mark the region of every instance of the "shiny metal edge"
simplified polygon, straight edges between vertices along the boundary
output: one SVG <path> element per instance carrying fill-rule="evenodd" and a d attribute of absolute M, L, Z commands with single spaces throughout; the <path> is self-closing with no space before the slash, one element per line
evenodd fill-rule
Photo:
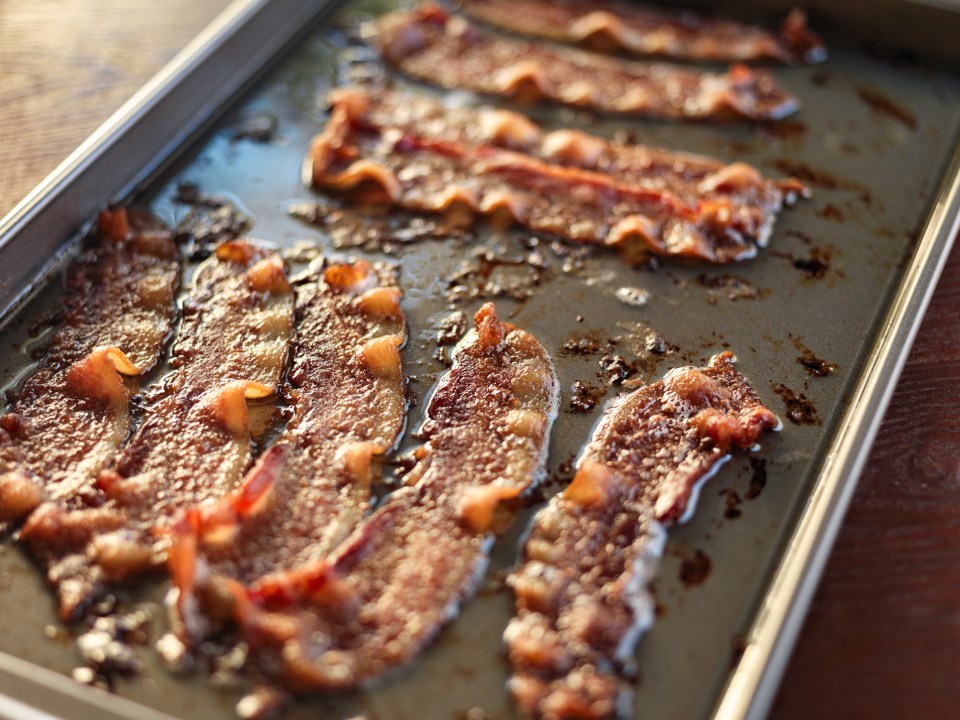
<path fill-rule="evenodd" d="M 0 653 L 0 720 L 64 720 L 68 718 L 108 720 L 176 720 L 173 717 L 104 691 L 80 684 L 58 673 L 30 664 L 4 653 Z"/>
<path fill-rule="evenodd" d="M 891 303 L 836 432 L 795 529 L 746 638 L 746 649 L 726 686 L 712 717 L 716 720 L 758 720 L 767 717 L 809 607 L 884 414 L 960 227 L 960 147 L 958 143 L 930 212 L 916 250 Z"/>
<path fill-rule="evenodd" d="M 236 0 L 0 221 L 0 318 L 7 317 L 14 306 L 30 293 L 61 249 L 64 238 L 75 235 L 103 205 L 108 194 L 115 200 L 126 196 L 157 170 L 186 140 L 199 131 L 224 104 L 262 71 L 289 41 L 298 36 L 321 9 L 332 4 L 331 0 Z"/>

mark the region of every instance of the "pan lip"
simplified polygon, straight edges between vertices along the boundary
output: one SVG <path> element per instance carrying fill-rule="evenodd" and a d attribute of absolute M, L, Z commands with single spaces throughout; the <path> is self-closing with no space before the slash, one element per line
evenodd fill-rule
<path fill-rule="evenodd" d="M 795 526 L 784 546 L 783 554 L 755 612 L 746 636 L 744 653 L 725 684 L 711 717 L 715 720 L 759 720 L 767 716 L 837 535 L 902 370 L 960 228 L 960 132 L 954 142 L 954 152 L 945 169 L 915 251 L 900 280 L 865 359 L 864 367 L 853 387 L 846 410 L 838 422 Z"/>
<path fill-rule="evenodd" d="M 719 696 L 711 717 L 721 720 L 764 718 L 772 702 L 792 649 L 892 393 L 960 227 L 960 145 L 955 141 L 954 155 L 941 173 L 942 183 L 925 218 L 925 226 L 911 260 L 905 268 L 867 352 L 864 368 L 854 379 L 850 402 L 834 429 L 798 519 L 791 520 L 790 537 L 751 617 L 745 652 Z M 236 74 L 236 85 L 211 104 L 216 108 L 227 106 L 271 58 L 276 58 L 290 39 L 312 19 L 341 2 L 337 0 L 236 0 L 229 8 L 0 221 L 0 261 L 30 223 L 50 212 L 57 227 L 75 227 L 75 219 L 50 209 L 71 186 L 82 185 L 86 171 L 116 152 L 117 143 L 139 124 L 190 74 L 224 48 L 225 42 L 279 7 L 293 8 L 289 22 L 273 29 L 271 37 L 282 38 Z M 36 719 L 81 716 L 93 707 L 114 717 L 172 720 L 171 716 L 126 699 L 84 686 L 61 674 L 0 652 L 0 718 L 23 717 L 23 707 L 36 707 Z M 143 167 L 126 167 L 116 181 L 114 197 L 124 197 L 149 180 L 206 121 L 198 120 L 195 125 L 175 131 Z M 13 314 L 16 304 L 36 286 L 37 280 L 25 283 L 7 277 L 6 271 L 0 272 L 0 324 Z M 61 716 L 50 714 L 42 693 L 59 695 L 61 701 L 75 701 L 74 709 Z M 53 263 L 60 264 L 66 246 L 60 240 Z M 939 5 L 925 0 L 903 0 L 904 4 Z M 28 272 L 37 277 L 40 271 L 32 267 Z M 30 691 L 42 701 L 27 698 Z"/>

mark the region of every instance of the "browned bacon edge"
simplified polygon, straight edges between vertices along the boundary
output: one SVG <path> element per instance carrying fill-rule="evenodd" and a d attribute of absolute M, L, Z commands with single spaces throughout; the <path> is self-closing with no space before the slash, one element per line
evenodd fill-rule
<path fill-rule="evenodd" d="M 458 204 L 481 214 L 503 214 L 535 231 L 547 232 L 578 242 L 598 243 L 617 248 L 629 261 L 647 253 L 691 257 L 717 263 L 749 258 L 768 241 L 778 210 L 808 190 L 796 179 L 770 181 L 744 162 L 725 165 L 711 158 L 614 143 L 572 129 L 543 134 L 537 126 L 516 113 L 486 109 L 448 109 L 425 97 L 349 89 L 334 92 L 331 118 L 311 147 L 312 179 L 314 186 L 350 193 L 351 198 L 383 200 L 414 210 L 438 213 Z"/>
<path fill-rule="evenodd" d="M 164 562 L 165 540 L 157 534 L 178 509 L 218 498 L 234 489 L 250 463 L 250 438 L 246 400 L 270 396 L 278 383 L 292 326 L 292 291 L 277 253 L 245 241 L 220 244 L 213 258 L 197 270 L 191 296 L 183 301 L 180 334 L 173 351 L 173 372 L 151 388 L 150 394 L 158 396 L 127 446 L 97 478 L 93 494 L 40 505 L 25 522 L 20 535 L 47 569 L 47 576 L 59 593 L 62 617 L 72 619 L 107 586 L 135 576 Z"/>
<path fill-rule="evenodd" d="M 413 659 L 455 615 L 461 602 L 472 593 L 485 568 L 488 548 L 494 535 L 512 521 L 515 500 L 542 477 L 550 428 L 558 408 L 558 380 L 548 355 L 532 335 L 498 319 L 490 303 L 476 314 L 476 327 L 456 349 L 453 368 L 439 382 L 427 408 L 427 418 L 419 432 L 425 442 L 415 453 L 417 464 L 408 476 L 408 486 L 396 492 L 327 559 L 296 568 L 280 569 L 247 588 L 234 585 L 235 615 L 251 652 L 252 666 L 290 690 L 345 689 L 370 683 Z"/>
<path fill-rule="evenodd" d="M 96 242 L 68 269 L 62 320 L 48 345 L 38 367 L 24 384 L 8 413 L 0 417 L 0 533 L 22 520 L 44 501 L 67 497 L 90 489 L 90 484 L 128 436 L 130 424 L 129 407 L 130 389 L 124 377 L 137 377 L 153 367 L 171 330 L 179 271 L 177 252 L 170 231 L 152 216 L 119 208 L 100 213 Z"/>
<path fill-rule="evenodd" d="M 698 485 L 711 476 L 734 448 L 752 448 L 761 432 L 779 425 L 734 366 L 731 352 L 715 356 L 705 369 L 681 368 L 617 401 L 608 408 L 578 463 L 578 472 L 569 486 L 537 514 L 524 549 L 522 563 L 509 580 L 515 592 L 517 613 L 504 635 L 513 672 L 509 688 L 525 716 L 591 719 L 633 716 L 628 675 L 639 636 L 653 621 L 653 603 L 646 587 L 656 571 L 664 540 L 663 525 L 676 522 L 692 511 Z"/>
<path fill-rule="evenodd" d="M 246 476 L 239 488 L 217 503 L 189 509 L 173 527 L 174 542 L 168 553 L 168 565 L 176 590 L 177 634 L 188 643 L 201 638 L 230 614 L 228 580 L 246 585 L 278 569 L 306 565 L 324 559 L 348 536 L 369 509 L 376 461 L 395 446 L 404 425 L 406 408 L 399 352 L 405 338 L 404 316 L 400 307 L 401 294 L 391 270 L 377 270 L 363 259 L 350 264 L 332 264 L 319 271 L 316 278 L 298 288 L 298 323 L 294 365 L 289 375 L 294 401 L 294 415 L 286 430 Z"/>
<path fill-rule="evenodd" d="M 375 41 L 384 59 L 410 76 L 449 89 L 462 89 L 529 102 L 545 100 L 607 112 L 646 116 L 672 120 L 779 120 L 798 110 L 797 99 L 780 88 L 769 73 L 734 64 L 724 75 L 666 64 L 626 61 L 602 55 L 493 35 L 429 2 L 411 12 L 397 12 L 384 16 L 378 24 Z"/>
<path fill-rule="evenodd" d="M 510 31 L 566 43 L 582 45 L 596 51 L 611 53 L 623 51 L 642 56 L 660 56 L 674 59 L 737 62 L 776 60 L 789 64 L 822 62 L 828 56 L 821 39 L 809 30 L 805 11 L 795 7 L 782 24 L 779 35 L 760 27 L 726 19 L 702 16 L 689 11 L 622 3 L 606 0 L 459 0 L 458 7 L 473 18 Z"/>

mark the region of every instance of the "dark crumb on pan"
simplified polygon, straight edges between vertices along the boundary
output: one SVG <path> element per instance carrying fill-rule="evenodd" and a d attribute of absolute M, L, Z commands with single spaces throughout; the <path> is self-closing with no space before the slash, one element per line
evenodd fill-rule
<path fill-rule="evenodd" d="M 766 485 L 767 479 L 766 459 L 758 457 L 750 457 L 749 462 L 752 470 L 752 474 L 747 492 L 745 494 L 746 500 L 752 500 L 758 497 L 762 492 Z"/>
<path fill-rule="evenodd" d="M 570 412 L 575 413 L 586 413 L 592 411 L 597 405 L 606 393 L 606 388 L 602 387 L 593 386 L 581 381 L 573 382 L 571 399 L 568 407 Z"/>
<path fill-rule="evenodd" d="M 86 631 L 77 637 L 76 644 L 77 650 L 84 664 L 73 671 L 72 676 L 81 683 L 111 689 L 118 678 L 134 676 L 142 672 L 142 665 L 134 650 L 133 645 L 146 645 L 149 641 L 150 629 L 153 619 L 153 607 L 148 605 L 139 606 L 128 612 L 118 612 L 115 603 L 111 601 L 93 609 L 99 613 L 90 623 Z"/>
<path fill-rule="evenodd" d="M 806 347 L 798 337 L 790 335 L 794 345 L 801 354 L 796 358 L 796 362 L 801 365 L 808 374 L 814 377 L 825 377 L 833 374 L 839 367 L 837 364 L 829 362 L 817 356 L 813 351 Z"/>
<path fill-rule="evenodd" d="M 443 217 L 428 218 L 397 212 L 388 213 L 384 207 L 343 207 L 326 199 L 293 204 L 286 209 L 291 216 L 323 231 L 336 249 L 357 248 L 393 255 L 398 254 L 404 245 L 425 240 L 470 240 L 473 236 L 463 228 L 447 222 Z"/>
<path fill-rule="evenodd" d="M 684 585 L 689 588 L 703 583 L 709 576 L 711 569 L 711 562 L 708 556 L 702 550 L 696 549 L 690 555 L 683 557 L 679 571 L 679 578 Z"/>
<path fill-rule="evenodd" d="M 208 195 L 193 184 L 182 183 L 177 186 L 177 190 L 174 201 L 191 207 L 175 229 L 175 238 L 178 243 L 185 246 L 187 255 L 194 261 L 203 259 L 209 255 L 215 245 L 239 237 L 249 229 L 251 222 L 249 217 L 233 203 L 225 198 Z"/>
<path fill-rule="evenodd" d="M 773 164 L 779 172 L 796 178 L 806 183 L 816 185 L 828 189 L 863 190 L 860 186 L 848 180 L 837 178 L 824 171 L 790 159 L 782 158 L 777 160 Z"/>
<path fill-rule="evenodd" d="M 829 203 L 816 213 L 817 215 L 822 218 L 840 222 L 844 221 L 844 216 L 842 210 L 835 205 Z"/>
<path fill-rule="evenodd" d="M 236 126 L 231 141 L 235 142 L 247 140 L 263 144 L 270 143 L 275 139 L 279 125 L 279 121 L 275 116 L 264 113 L 258 113 L 244 116 Z"/>
<path fill-rule="evenodd" d="M 788 419 L 795 424 L 802 425 L 817 425 L 821 424 L 815 407 L 804 394 L 795 391 L 782 384 L 775 384 L 771 388 L 779 395 L 786 405 L 786 414 Z"/>
<path fill-rule="evenodd" d="M 697 278 L 697 282 L 703 287 L 709 290 L 711 296 L 710 301 L 715 304 L 717 296 L 721 296 L 733 301 L 744 299 L 757 299 L 766 293 L 755 287 L 746 279 L 730 274 L 712 275 L 700 274 Z"/>
<path fill-rule="evenodd" d="M 455 345 L 459 339 L 465 332 L 467 321 L 465 313 L 461 311 L 453 311 L 439 319 L 434 325 L 436 332 L 436 342 L 438 346 L 448 346 Z"/>
<path fill-rule="evenodd" d="M 452 367 L 453 362 L 446 350 L 446 347 L 440 346 L 435 349 L 431 356 L 434 359 L 442 365 L 446 367 Z"/>
<path fill-rule="evenodd" d="M 638 372 L 638 368 L 636 363 L 630 363 L 620 354 L 607 353 L 603 355 L 599 362 L 602 370 L 597 376 L 609 385 L 614 386 L 618 386 Z"/>
<path fill-rule="evenodd" d="M 582 335 L 573 335 L 565 341 L 560 350 L 560 355 L 571 356 L 588 357 L 596 354 L 607 344 L 603 339 L 600 331 L 593 331 Z"/>
<path fill-rule="evenodd" d="M 858 97 L 875 113 L 886 116 L 898 121 L 910 130 L 915 130 L 917 126 L 917 120 L 915 115 L 905 108 L 899 105 L 880 92 L 867 87 L 858 87 L 857 92 Z"/>
<path fill-rule="evenodd" d="M 756 125 L 757 130 L 764 136 L 780 139 L 793 139 L 802 138 L 807 132 L 807 127 L 805 123 L 797 121 L 783 120 L 776 122 L 763 122 Z"/>
<path fill-rule="evenodd" d="M 539 251 L 531 251 L 520 254 L 509 254 L 485 247 L 475 249 L 470 255 L 448 279 L 445 292 L 447 300 L 451 302 L 506 297 L 521 301 L 528 299 L 545 278 L 547 269 L 545 259 Z"/>
<path fill-rule="evenodd" d="M 808 280 L 822 280 L 831 268 L 832 254 L 831 250 L 815 247 L 810 248 L 808 257 L 798 257 L 790 253 L 773 251 L 769 254 L 789 260 L 795 269 L 799 270 Z"/>
<path fill-rule="evenodd" d="M 62 320 L 63 314 L 62 310 L 53 311 L 42 313 L 35 318 L 30 324 L 28 331 L 29 337 L 34 338 L 38 337 L 44 330 L 57 324 Z"/>
<path fill-rule="evenodd" d="M 741 496 L 732 487 L 719 492 L 724 499 L 725 504 L 724 517 L 728 519 L 734 519 L 739 518 L 742 514 L 740 507 L 742 500 Z"/>

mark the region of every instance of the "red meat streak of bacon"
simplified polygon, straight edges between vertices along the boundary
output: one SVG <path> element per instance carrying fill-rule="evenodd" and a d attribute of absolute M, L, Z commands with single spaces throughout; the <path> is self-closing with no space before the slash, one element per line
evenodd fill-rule
<path fill-rule="evenodd" d="M 0 528 L 8 529 L 29 515 L 41 502 L 76 497 L 90 490 L 97 473 L 109 462 L 129 433 L 131 421 L 129 412 L 130 388 L 124 377 L 137 377 L 153 367 L 172 326 L 179 273 L 177 253 L 170 231 L 152 216 L 120 209 L 101 212 L 96 242 L 67 271 L 63 317 L 34 373 L 26 380 L 9 412 L 0 419 Z"/>
<path fill-rule="evenodd" d="M 366 685 L 414 658 L 455 615 L 461 603 L 472 594 L 484 571 L 492 538 L 513 520 L 516 499 L 542 477 L 550 428 L 558 410 L 558 382 L 550 358 L 532 335 L 498 319 L 490 303 L 477 312 L 475 329 L 457 347 L 452 368 L 440 381 L 428 405 L 427 418 L 418 434 L 426 441 L 415 453 L 418 462 L 407 477 L 408 485 L 392 494 L 326 561 L 275 572 L 246 588 L 234 585 L 235 614 L 255 666 L 290 690 L 343 689 Z"/>
<path fill-rule="evenodd" d="M 375 460 L 394 447 L 404 425 L 406 408 L 399 352 L 405 337 L 404 317 L 399 304 L 401 296 L 392 272 L 376 270 L 362 259 L 354 263 L 329 265 L 318 278 L 298 287 L 297 336 L 294 365 L 289 375 L 294 395 L 294 415 L 288 427 L 251 470 L 237 490 L 219 502 L 188 510 L 173 528 L 175 541 L 168 553 L 168 565 L 177 590 L 176 605 L 181 639 L 191 642 L 201 638 L 230 614 L 228 582 L 248 585 L 278 568 L 302 566 L 325 559 L 353 530 L 370 507 Z"/>
<path fill-rule="evenodd" d="M 642 56 L 661 56 L 676 59 L 733 62 L 775 60 L 789 64 L 819 62 L 826 59 L 827 52 L 820 38 L 809 30 L 805 11 L 798 8 L 792 10 L 781 26 L 779 36 L 763 28 L 726 19 L 706 17 L 689 11 L 622 3 L 606 0 L 460 0 L 458 5 L 466 14 L 488 24 L 525 35 L 585 46 L 596 51 L 612 53 L 623 51 Z"/>
<path fill-rule="evenodd" d="M 579 462 L 577 473 L 570 485 L 535 516 L 520 565 L 510 579 L 516 598 L 517 614 L 504 635 L 513 672 L 510 688 L 522 713 L 529 717 L 611 719 L 629 713 L 630 689 L 623 672 L 630 664 L 640 635 L 653 621 L 653 602 L 647 589 L 662 551 L 665 524 L 676 523 L 692 511 L 698 485 L 708 478 L 734 447 L 752 448 L 761 432 L 776 427 L 779 423 L 733 366 L 731 353 L 722 353 L 703 369 L 681 368 L 617 401 L 606 411 Z"/>
<path fill-rule="evenodd" d="M 780 88 L 769 73 L 737 64 L 722 74 L 661 63 L 626 61 L 593 53 L 492 35 L 435 5 L 428 3 L 411 12 L 396 12 L 379 20 L 374 41 L 384 59 L 409 76 L 448 89 L 462 89 L 529 102 L 545 100 L 602 111 L 674 120 L 779 120 L 795 112 L 799 107 L 797 99 Z"/>
<path fill-rule="evenodd" d="M 711 158 L 613 142 L 571 129 L 545 133 L 526 118 L 513 112 L 483 108 L 448 109 L 427 97 L 347 88 L 332 93 L 333 111 L 324 131 L 315 139 L 311 149 L 312 179 L 316 187 L 348 192 L 360 200 L 381 199 L 413 210 L 441 212 L 458 203 L 482 214 L 506 213 L 510 219 L 537 231 L 546 231 L 573 241 L 611 245 L 631 260 L 646 253 L 692 257 L 713 262 L 727 262 L 752 257 L 768 240 L 779 209 L 809 192 L 797 179 L 768 180 L 747 163 L 724 164 Z"/>
<path fill-rule="evenodd" d="M 278 254 L 242 240 L 219 245 L 213 258 L 197 270 L 192 295 L 182 303 L 183 320 L 171 363 L 175 370 L 153 389 L 160 396 L 148 407 L 145 419 L 127 445 L 95 482 L 96 493 L 79 507 L 70 502 L 45 502 L 25 522 L 20 535 L 47 568 L 48 578 L 57 589 L 63 618 L 73 618 L 108 585 L 123 581 L 163 563 L 166 538 L 159 532 L 177 510 L 220 497 L 235 489 L 251 459 L 247 399 L 270 397 L 279 381 L 292 328 L 292 292 Z"/>

